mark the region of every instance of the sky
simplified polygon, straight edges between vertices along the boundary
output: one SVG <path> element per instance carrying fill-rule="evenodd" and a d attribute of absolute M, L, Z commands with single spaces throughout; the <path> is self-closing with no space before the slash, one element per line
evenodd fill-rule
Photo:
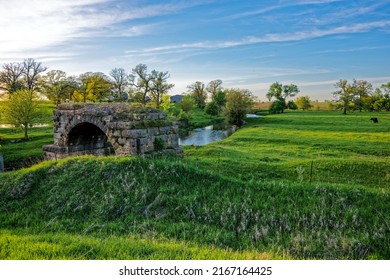
<path fill-rule="evenodd" d="M 0 63 L 18 62 L 30 57 L 41 62 L 51 70 L 63 70 L 69 75 L 77 75 L 84 72 L 101 72 L 108 74 L 112 68 L 123 68 L 129 72 L 138 64 L 146 64 L 149 70 L 168 71 L 170 75 L 169 82 L 176 85 L 169 94 L 179 94 L 185 91 L 188 85 L 198 80 L 207 84 L 210 80 L 221 79 L 225 88 L 239 88 L 248 89 L 262 101 L 266 101 L 265 95 L 272 83 L 295 84 L 300 88 L 300 96 L 308 96 L 313 100 L 331 100 L 336 82 L 341 79 L 367 80 L 377 87 L 390 81 L 390 0 L 281 0 L 277 1 L 243 0 L 195 0 L 191 1 L 177 0 L 156 1 L 142 0 L 16 0 L 0 0 Z"/>

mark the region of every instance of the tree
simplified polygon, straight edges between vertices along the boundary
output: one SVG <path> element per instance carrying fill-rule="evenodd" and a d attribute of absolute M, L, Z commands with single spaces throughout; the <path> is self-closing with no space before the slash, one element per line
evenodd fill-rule
<path fill-rule="evenodd" d="M 389 82 L 385 84 L 383 84 L 382 83 L 381 88 L 385 93 L 386 94 L 389 96 L 390 96 L 390 82 Z"/>
<path fill-rule="evenodd" d="M 196 102 L 192 96 L 186 95 L 184 95 L 182 101 L 178 104 L 180 104 L 180 109 L 185 112 L 188 113 L 193 110 L 196 106 Z"/>
<path fill-rule="evenodd" d="M 199 81 L 196 81 L 196 82 L 188 86 L 187 87 L 189 93 L 194 99 L 197 105 L 197 107 L 202 109 L 205 107 L 207 96 L 207 92 L 206 92 L 204 83 Z"/>
<path fill-rule="evenodd" d="M 167 81 L 170 76 L 169 76 L 168 72 L 161 72 L 154 70 L 151 73 L 152 80 L 151 91 L 151 96 L 156 108 L 160 108 L 160 106 L 162 102 L 163 97 L 167 94 L 170 89 L 174 87 L 174 84 L 169 84 Z"/>
<path fill-rule="evenodd" d="M 135 95 L 138 95 L 141 103 L 144 108 L 150 97 L 151 92 L 153 85 L 152 79 L 153 79 L 152 75 L 147 72 L 147 66 L 144 64 L 139 64 L 133 69 L 132 70 L 132 74 L 128 77 L 130 77 L 130 85 L 134 87 L 135 89 Z"/>
<path fill-rule="evenodd" d="M 219 115 L 224 107 L 226 103 L 226 93 L 220 90 L 219 91 L 215 93 L 212 97 L 212 98 L 211 102 L 207 103 L 205 108 L 205 112 L 208 114 L 213 115 Z"/>
<path fill-rule="evenodd" d="M 307 96 L 303 96 L 298 98 L 295 100 L 295 103 L 299 109 L 306 110 L 310 109 L 312 106 L 310 102 L 310 98 Z"/>
<path fill-rule="evenodd" d="M 210 93 L 212 98 L 217 92 L 222 91 L 222 80 L 216 79 L 218 80 L 213 80 L 209 82 L 206 88 L 207 92 L 209 92 Z"/>
<path fill-rule="evenodd" d="M 3 65 L 3 69 L 0 73 L 0 82 L 6 84 L 6 89 L 10 95 L 11 94 L 16 91 L 22 89 L 35 90 L 40 77 L 40 74 L 46 71 L 47 68 L 43 66 L 41 62 L 38 62 L 31 58 L 27 58 L 21 63 L 9 63 Z"/>
<path fill-rule="evenodd" d="M 39 79 L 40 74 L 46 71 L 48 67 L 44 67 L 41 62 L 38 62 L 31 58 L 29 58 L 24 60 L 23 65 L 23 69 L 22 73 L 23 73 L 26 86 L 27 90 L 35 90 Z"/>
<path fill-rule="evenodd" d="M 61 103 L 61 102 L 69 97 L 77 87 L 77 84 L 71 79 L 66 77 L 66 72 L 59 70 L 51 70 L 45 75 L 41 78 L 40 82 L 40 86 L 42 93 L 46 95 L 48 99 L 52 101 L 57 105 Z"/>
<path fill-rule="evenodd" d="M 14 92 L 10 97 L 9 101 L 5 104 L 5 116 L 8 122 L 16 127 L 24 127 L 24 139 L 28 141 L 28 127 L 33 124 L 37 116 L 37 108 L 38 104 L 36 100 L 36 94 L 31 90 L 22 89 Z"/>
<path fill-rule="evenodd" d="M 354 105 L 354 109 L 359 110 L 360 112 L 364 109 L 370 110 L 369 109 L 370 105 L 369 98 L 372 93 L 373 89 L 372 84 L 366 81 L 362 80 L 357 81 L 354 78 L 353 82 L 352 87 L 353 88 L 355 97 L 353 101 Z"/>
<path fill-rule="evenodd" d="M 208 103 L 207 103 L 204 110 L 206 114 L 213 115 L 213 116 L 217 116 L 219 113 L 219 106 L 215 103 L 217 102 L 212 101 Z"/>
<path fill-rule="evenodd" d="M 79 75 L 79 85 L 78 89 L 74 92 L 75 99 L 81 101 L 85 103 L 88 100 L 95 102 L 97 101 L 101 101 L 109 95 L 112 87 L 112 85 L 108 77 L 102 73 L 98 72 L 95 73 L 89 72 Z"/>
<path fill-rule="evenodd" d="M 293 84 L 287 85 L 283 85 L 278 82 L 276 82 L 272 84 L 271 85 L 266 95 L 266 96 L 270 102 L 273 97 L 279 102 L 273 107 L 277 107 L 277 108 L 282 111 L 279 113 L 283 113 L 285 108 L 287 108 L 286 99 L 290 97 L 293 97 L 300 92 L 297 86 L 298 85 Z"/>
<path fill-rule="evenodd" d="M 332 93 L 336 99 L 336 102 L 340 102 L 338 105 L 339 108 L 343 110 L 343 114 L 347 114 L 347 110 L 351 109 L 352 108 L 351 104 L 353 101 L 355 97 L 355 92 L 354 87 L 349 84 L 347 80 L 341 80 L 335 84 L 335 87 L 340 89 Z"/>
<path fill-rule="evenodd" d="M 109 74 L 112 77 L 113 81 L 113 86 L 115 94 L 116 99 L 121 99 L 121 94 L 125 92 L 126 88 L 129 84 L 129 76 L 123 68 L 115 68 L 111 70 Z"/>
<path fill-rule="evenodd" d="M 8 63 L 3 65 L 3 69 L 0 73 L 0 83 L 4 83 L 6 91 L 10 94 L 11 94 L 16 91 L 23 88 L 23 81 L 21 80 L 23 72 L 23 65 L 20 63 Z"/>
<path fill-rule="evenodd" d="M 276 82 L 272 84 L 271 85 L 266 95 L 266 96 L 270 102 L 274 96 L 278 101 L 279 100 L 283 99 L 282 92 L 283 94 L 283 85 L 280 83 Z"/>
<path fill-rule="evenodd" d="M 383 97 L 373 103 L 373 107 L 375 111 L 381 111 L 383 110 L 390 111 L 390 98 Z"/>
<path fill-rule="evenodd" d="M 286 109 L 286 105 L 284 101 L 276 100 L 273 102 L 272 102 L 269 108 L 270 115 L 271 114 L 278 114 L 283 113 L 284 109 Z"/>
<path fill-rule="evenodd" d="M 226 105 L 224 111 L 225 118 L 228 123 L 233 125 L 237 125 L 239 128 L 243 124 L 247 113 L 249 113 L 253 103 L 253 97 L 252 93 L 248 90 L 244 89 L 229 89 L 225 91 L 226 93 Z"/>

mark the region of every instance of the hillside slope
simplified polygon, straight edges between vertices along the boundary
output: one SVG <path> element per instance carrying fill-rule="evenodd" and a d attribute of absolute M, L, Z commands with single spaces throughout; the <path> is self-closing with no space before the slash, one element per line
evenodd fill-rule
<path fill-rule="evenodd" d="M 124 239 L 145 239 L 152 243 L 163 240 L 174 243 L 173 252 L 165 254 L 154 251 L 153 258 L 228 258 L 226 252 L 235 253 L 230 258 L 276 258 L 365 259 L 369 258 L 390 259 L 390 215 L 389 192 L 384 189 L 322 183 L 312 184 L 279 180 L 260 180 L 243 181 L 210 172 L 193 162 L 185 159 L 169 158 L 148 159 L 121 157 L 94 158 L 82 157 L 53 162 L 44 162 L 31 168 L 0 174 L 0 234 L 0 248 L 10 248 L 9 243 L 30 236 L 30 241 L 55 240 L 56 245 L 61 246 L 73 239 L 92 244 L 111 238 L 117 238 L 117 243 Z M 62 255 L 31 255 L 27 244 L 24 253 L 13 258 L 120 258 L 124 257 L 120 250 L 91 249 L 99 246 L 82 246 L 75 252 Z M 199 246 L 204 253 L 185 255 L 185 251 Z M 151 258 L 150 254 L 137 254 L 126 257 Z M 215 255 L 205 254 L 204 250 L 216 251 Z M 12 258 L 12 251 L 0 258 Z M 145 248 L 153 247 L 150 243 Z"/>

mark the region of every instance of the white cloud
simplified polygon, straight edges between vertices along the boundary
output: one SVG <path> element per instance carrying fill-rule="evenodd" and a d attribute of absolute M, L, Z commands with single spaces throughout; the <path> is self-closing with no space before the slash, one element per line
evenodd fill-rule
<path fill-rule="evenodd" d="M 122 24 L 128 21 L 172 13 L 189 6 L 189 4 L 177 3 L 172 4 L 167 3 L 145 6 L 137 6 L 133 3 L 123 2 L 121 7 L 121 1 L 103 0 L 80 0 L 76 1 L 56 0 L 20 0 L 16 1 L 0 0 L 0 9 L 2 13 L 0 20 L 1 31 L 0 36 L 0 52 L 3 59 L 17 56 L 26 57 L 26 52 L 31 53 L 67 44 L 77 44 L 76 39 L 98 36 L 109 36 L 128 37 L 139 36 L 152 30 L 152 25 L 147 25 Z"/>
<path fill-rule="evenodd" d="M 377 28 L 387 28 L 390 24 L 390 20 L 382 20 L 384 21 L 379 21 L 340 26 L 327 29 L 315 29 L 304 31 L 288 33 L 279 33 L 267 34 L 261 37 L 253 36 L 246 37 L 240 40 L 230 41 L 205 41 L 161 46 L 150 48 L 146 48 L 142 50 L 132 50 L 126 51 L 128 57 L 137 56 L 150 56 L 170 54 L 177 54 L 191 52 L 193 56 L 196 51 L 214 50 L 228 48 L 264 43 L 286 42 L 306 40 L 334 35 L 340 35 L 367 32 Z"/>
<path fill-rule="evenodd" d="M 314 5 L 327 4 L 337 2 L 341 2 L 345 0 L 321 0 L 315 1 L 317 0 L 306 0 L 294 2 L 289 0 L 277 5 L 264 7 L 264 8 L 259 9 L 248 12 L 236 14 L 228 18 L 239 18 L 264 14 L 272 11 L 290 7 L 306 5 Z"/>

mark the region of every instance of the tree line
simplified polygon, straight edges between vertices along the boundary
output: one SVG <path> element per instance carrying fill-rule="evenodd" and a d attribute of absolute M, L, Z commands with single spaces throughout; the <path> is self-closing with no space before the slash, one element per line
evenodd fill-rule
<path fill-rule="evenodd" d="M 8 122 L 18 127 L 24 127 L 25 133 L 25 139 L 28 139 L 28 126 L 32 124 L 36 116 L 38 95 L 43 95 L 57 105 L 68 101 L 85 102 L 128 102 L 137 103 L 144 107 L 150 106 L 170 112 L 179 119 L 188 119 L 192 110 L 198 108 L 205 110 L 207 114 L 216 115 L 224 114 L 228 122 L 240 126 L 243 122 L 246 114 L 251 108 L 253 97 L 251 91 L 240 89 L 222 89 L 222 80 L 213 80 L 206 85 L 202 82 L 197 81 L 187 86 L 187 92 L 183 93 L 184 97 L 179 106 L 170 104 L 168 93 L 175 85 L 167 81 L 171 77 L 167 71 L 148 70 L 146 64 L 139 64 L 129 72 L 122 68 L 114 68 L 106 75 L 100 72 L 88 72 L 75 76 L 68 76 L 63 70 L 51 70 L 47 72 L 47 68 L 40 62 L 29 58 L 21 62 L 4 63 L 0 75 L 0 85 L 8 93 L 9 99 L 3 113 L 6 117 Z M 207 102 L 209 94 L 212 101 Z"/>
<path fill-rule="evenodd" d="M 188 120 L 194 108 L 198 108 L 210 115 L 223 115 L 228 123 L 239 126 L 243 124 L 246 115 L 251 109 L 255 98 L 248 89 L 223 89 L 221 79 L 211 80 L 207 85 L 203 82 L 197 81 L 187 86 L 187 90 L 183 95 L 183 99 L 178 106 L 170 104 L 168 93 L 175 85 L 167 81 L 171 77 L 167 71 L 148 70 L 146 64 L 139 64 L 128 72 L 122 68 L 114 68 L 106 75 L 100 72 L 86 72 L 76 76 L 69 76 L 62 70 L 51 70 L 46 73 L 47 69 L 42 63 L 29 58 L 21 62 L 4 63 L 0 74 L 0 84 L 9 95 L 9 101 L 3 113 L 9 122 L 17 126 L 23 126 L 25 130 L 25 138 L 27 139 L 27 128 L 33 121 L 37 105 L 37 94 L 43 94 L 57 105 L 66 101 L 87 102 L 130 102 L 137 103 L 144 107 L 151 106 L 172 113 L 178 120 Z M 334 85 L 338 89 L 333 92 L 335 107 L 342 110 L 345 115 L 348 110 L 371 111 L 390 110 L 390 82 L 374 90 L 372 84 L 366 81 L 354 79 L 351 84 L 346 80 L 341 80 Z M 312 105 L 309 96 L 303 96 L 291 101 L 300 91 L 297 85 L 293 84 L 286 85 L 276 82 L 271 84 L 266 96 L 272 102 L 269 108 L 269 113 L 283 113 L 285 109 L 310 109 Z"/>
<path fill-rule="evenodd" d="M 374 90 L 373 85 L 367 81 L 353 79 L 352 83 L 349 83 L 346 79 L 341 79 L 334 85 L 337 90 L 333 92 L 334 100 L 328 104 L 331 109 L 341 110 L 345 114 L 349 111 L 390 111 L 390 82 L 382 85 Z M 286 100 L 295 96 L 300 92 L 298 86 L 294 84 L 284 85 L 278 82 L 274 82 L 270 87 L 266 95 L 269 101 L 274 99 L 269 108 L 269 113 L 283 113 L 285 109 L 298 109 L 307 110 L 312 107 L 310 98 L 307 96 L 303 96 L 299 97 L 294 100 Z"/>
<path fill-rule="evenodd" d="M 169 76 L 168 72 L 152 70 L 150 73 L 145 64 L 139 64 L 128 73 L 124 68 L 115 68 L 110 71 L 109 75 L 99 72 L 89 72 L 83 73 L 78 76 L 68 76 L 63 70 L 52 70 L 44 74 L 47 68 L 33 59 L 26 59 L 20 63 L 7 63 L 3 65 L 3 69 L 0 73 L 0 83 L 2 83 L 6 91 L 11 95 L 20 90 L 26 90 L 37 93 L 43 94 L 57 105 L 66 101 L 91 102 L 114 101 L 126 101 L 130 98 L 134 101 L 138 102 L 144 106 L 150 101 L 158 108 L 161 106 L 163 96 L 175 85 L 168 83 Z"/>
<path fill-rule="evenodd" d="M 347 80 L 343 79 L 338 81 L 335 85 L 337 89 L 333 94 L 335 98 L 336 104 L 336 108 L 341 109 L 345 115 L 349 110 L 366 111 L 390 111 L 390 82 L 381 85 L 381 87 L 374 90 L 372 84 L 364 80 L 359 80 L 353 79 L 352 83 L 349 83 Z"/>

